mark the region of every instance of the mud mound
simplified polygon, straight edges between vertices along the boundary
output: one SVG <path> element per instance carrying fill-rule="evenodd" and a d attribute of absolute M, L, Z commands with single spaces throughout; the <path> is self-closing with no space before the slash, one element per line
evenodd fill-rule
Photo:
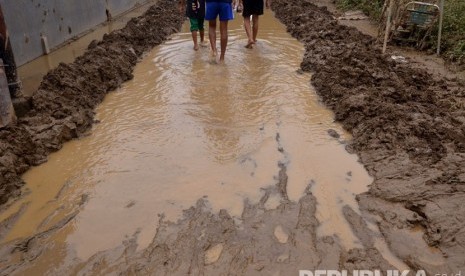
<path fill-rule="evenodd" d="M 272 7 L 278 18 L 286 25 L 289 32 L 305 44 L 306 52 L 301 66 L 303 70 L 313 72 L 312 83 L 325 104 L 335 112 L 335 117 L 354 137 L 349 148 L 359 154 L 363 163 L 375 179 L 368 194 L 357 197 L 363 209 L 377 215 L 378 222 L 393 251 L 413 268 L 426 268 L 429 272 L 440 271 L 457 272 L 465 267 L 465 207 L 461 204 L 465 198 L 465 88 L 450 80 L 438 80 L 426 72 L 395 61 L 388 55 L 382 55 L 372 39 L 353 28 L 339 25 L 326 8 L 319 8 L 308 1 L 294 0 L 273 0 Z M 403 251 L 393 245 L 393 236 L 386 233 L 396 233 L 416 226 L 424 231 L 424 239 L 429 245 L 439 248 L 445 258 L 434 265 L 421 261 L 421 254 L 413 249 Z"/>
<path fill-rule="evenodd" d="M 177 2 L 170 0 L 160 0 L 156 5 L 152 7 L 142 16 L 129 21 L 126 27 L 104 36 L 103 40 L 99 42 L 92 42 L 85 54 L 78 58 L 71 64 L 61 64 L 45 76 L 38 90 L 32 95 L 32 110 L 16 124 L 0 131 L 0 205 L 5 203 L 11 196 L 19 194 L 23 183 L 20 177 L 28 168 L 45 162 L 48 154 L 61 148 L 64 142 L 82 135 L 90 128 L 93 122 L 94 113 L 93 109 L 101 102 L 107 93 L 117 88 L 124 82 L 132 78 L 132 72 L 137 61 L 144 52 L 163 42 L 170 35 L 179 29 L 184 19 L 177 10 Z"/>

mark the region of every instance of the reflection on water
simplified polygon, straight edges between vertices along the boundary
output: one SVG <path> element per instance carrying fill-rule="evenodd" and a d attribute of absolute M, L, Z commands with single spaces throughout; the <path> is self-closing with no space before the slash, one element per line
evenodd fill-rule
<path fill-rule="evenodd" d="M 79 209 L 77 217 L 53 238 L 54 251 L 37 258 L 37 269 L 43 271 L 76 258 L 85 259 L 99 251 L 117 246 L 125 239 L 137 235 L 140 248 L 146 246 L 154 236 L 159 214 L 163 213 L 170 221 L 179 218 L 182 210 L 191 206 L 200 198 L 207 196 L 214 211 L 226 208 L 233 216 L 240 216 L 244 200 L 258 201 L 262 194 L 261 188 L 275 184 L 279 162 L 287 164 L 289 177 L 288 192 L 291 200 L 298 200 L 307 186 L 313 182 L 312 190 L 318 200 L 318 218 L 322 224 L 320 231 L 322 235 L 338 235 L 343 245 L 348 248 L 360 246 L 343 218 L 340 207 L 347 204 L 357 209 L 354 194 L 365 191 L 371 180 L 354 155 L 347 154 L 342 143 L 328 136 L 327 129 L 336 129 L 345 140 L 349 138 L 333 120 L 333 115 L 320 104 L 309 83 L 309 75 L 296 73 L 303 55 L 303 46 L 285 32 L 285 28 L 269 12 L 262 19 L 258 43 L 253 50 L 243 48 L 247 41 L 239 18 L 230 24 L 230 39 L 225 65 L 211 64 L 208 47 L 194 53 L 188 26 L 184 26 L 182 32 L 148 54 L 135 70 L 134 79 L 115 92 L 109 95 L 97 110 L 97 119 L 102 122 L 94 127 L 90 136 L 66 144 L 60 152 L 51 155 L 49 162 L 28 172 L 24 177 L 32 193 L 0 217 L 3 219 L 18 209 L 21 202 L 31 202 L 27 210 L 6 239 L 10 240 L 26 236 L 45 229 Z M 277 133 L 283 150 L 278 152 Z"/>

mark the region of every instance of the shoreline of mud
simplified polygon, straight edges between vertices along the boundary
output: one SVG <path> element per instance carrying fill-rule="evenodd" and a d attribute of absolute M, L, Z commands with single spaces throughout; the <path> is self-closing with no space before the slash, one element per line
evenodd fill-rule
<path fill-rule="evenodd" d="M 278 178 L 275 185 L 268 188 L 259 203 L 246 203 L 239 223 L 224 210 L 214 215 L 205 200 L 199 200 L 197 205 L 185 211 L 184 218 L 176 223 L 161 220 L 152 244 L 145 250 L 137 251 L 137 236 L 130 238 L 119 248 L 98 253 L 88 260 L 55 270 L 56 273 L 77 272 L 95 275 L 117 271 L 132 274 L 151 274 L 261 275 L 279 272 L 286 276 L 301 269 L 389 270 L 394 268 L 376 247 L 373 233 L 364 219 L 376 224 L 392 252 L 412 269 L 425 269 L 429 275 L 449 273 L 465 270 L 465 207 L 461 205 L 465 198 L 465 170 L 463 163 L 465 156 L 465 90 L 452 81 L 437 80 L 425 71 L 411 68 L 382 55 L 371 38 L 352 28 L 340 25 L 325 8 L 320 8 L 304 0 L 273 0 L 272 8 L 291 34 L 305 44 L 306 51 L 301 69 L 313 72 L 312 83 L 323 102 L 335 112 L 335 117 L 354 137 L 347 149 L 356 153 L 374 179 L 369 192 L 357 196 L 362 216 L 347 206 L 343 209 L 346 219 L 364 247 L 347 250 L 339 245 L 336 236 L 317 237 L 316 232 L 319 223 L 315 216 L 317 200 L 308 189 L 298 202 L 290 202 L 286 193 L 287 177 L 284 164 L 276 164 Z M 157 6 L 149 10 L 149 19 L 141 17 L 128 23 L 128 33 L 118 31 L 105 37 L 103 42 L 90 44 L 90 52 L 105 57 L 102 64 L 87 57 L 78 58 L 75 65 L 62 65 L 47 76 L 33 100 L 35 112 L 21 122 L 25 129 L 11 128 L 29 141 L 12 140 L 12 144 L 24 149 L 22 159 L 16 158 L 12 165 L 24 163 L 24 171 L 30 166 L 43 161 L 45 155 L 59 148 L 63 142 L 83 134 L 92 124 L 93 109 L 108 91 L 118 87 L 123 81 L 131 78 L 131 70 L 143 52 L 162 42 L 161 38 L 151 38 L 145 44 L 145 34 L 139 25 L 162 16 L 168 17 L 161 29 L 166 38 L 183 20 L 170 0 L 161 0 L 159 4 L 165 3 L 164 8 Z M 17 272 L 28 266 L 49 246 L 49 237 L 72 218 L 23 241 L 4 245 L 0 254 L 0 262 L 22 261 L 6 268 L 3 272 Z M 271 195 L 281 197 L 281 203 L 276 209 L 266 209 L 265 204 Z M 85 84 L 83 78 L 71 78 L 85 73 L 92 74 L 92 84 Z M 13 148 L 1 144 L 0 149 L 12 158 Z M 84 71 L 76 65 L 94 63 L 99 65 Z M 71 103 L 77 100 L 86 111 L 77 110 Z M 46 142 L 34 152 L 33 144 Z M 51 93 L 53 87 L 59 87 L 62 93 Z M 16 179 L 18 174 L 7 173 L 9 179 Z M 112 64 L 115 59 L 120 65 L 116 71 Z M 432 247 L 439 251 L 428 252 Z M 2 159 L 0 165 L 9 160 Z"/>
<path fill-rule="evenodd" d="M 184 21 L 184 17 L 179 13 L 173 0 L 160 0 L 146 12 L 142 16 L 131 19 L 123 29 L 117 30 L 105 35 L 101 41 L 93 41 L 88 47 L 87 51 L 72 63 L 68 64 L 61 63 L 57 68 L 50 71 L 43 79 L 37 91 L 33 93 L 31 100 L 32 109 L 15 124 L 0 130 L 0 206 L 20 195 L 24 184 L 20 176 L 30 168 L 45 162 L 49 154 L 60 149 L 65 142 L 85 135 L 94 122 L 94 109 L 103 99 L 106 94 L 116 89 L 124 82 L 133 78 L 132 72 L 138 60 L 147 51 L 160 44 L 172 34 L 178 31 Z"/>

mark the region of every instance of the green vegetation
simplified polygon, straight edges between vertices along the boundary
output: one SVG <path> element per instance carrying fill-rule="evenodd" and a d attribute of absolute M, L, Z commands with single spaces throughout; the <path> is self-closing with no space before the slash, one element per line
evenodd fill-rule
<path fill-rule="evenodd" d="M 357 9 L 361 10 L 366 14 L 372 18 L 374 19 L 378 19 L 380 18 L 384 2 L 384 0 L 336 0 L 336 4 L 340 9 L 344 10 Z"/>
<path fill-rule="evenodd" d="M 465 64 L 465 0 L 446 0 L 444 16 L 444 26 L 443 30 L 444 44 L 443 48 L 444 50 L 444 55 L 449 59 L 453 61 Z"/>
<path fill-rule="evenodd" d="M 443 29 L 442 54 L 446 59 L 460 64 L 465 65 L 465 0 L 445 0 L 444 26 Z M 336 0 L 337 5 L 341 10 L 358 9 L 364 11 L 367 15 L 376 20 L 380 19 L 384 2 L 384 0 Z M 431 50 L 436 50 L 437 32 L 437 27 L 428 44 Z"/>

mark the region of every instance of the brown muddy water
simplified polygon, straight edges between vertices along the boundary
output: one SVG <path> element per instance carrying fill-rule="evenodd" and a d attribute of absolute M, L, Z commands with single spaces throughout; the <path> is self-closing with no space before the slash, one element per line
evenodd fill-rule
<path fill-rule="evenodd" d="M 160 214 L 173 221 L 181 217 L 183 209 L 190 208 L 199 198 L 206 197 L 215 211 L 225 209 L 240 221 L 244 200 L 257 202 L 263 194 L 263 189 L 274 184 L 279 171 L 278 163 L 286 164 L 289 178 L 288 189 L 290 200 L 299 200 L 308 184 L 313 183 L 312 190 L 318 201 L 317 217 L 321 224 L 319 235 L 336 235 L 341 244 L 348 249 L 362 246 L 344 219 L 341 208 L 346 204 L 358 211 L 355 195 L 366 191 L 371 179 L 355 156 L 345 152 L 344 140 L 351 139 L 333 119 L 333 114 L 320 103 L 309 82 L 310 75 L 297 72 L 304 51 L 303 45 L 286 33 L 284 26 L 268 11 L 262 18 L 258 44 L 251 50 L 243 48 L 247 41 L 240 17 L 230 23 L 230 36 L 225 65 L 212 63 L 208 47 L 194 52 L 187 23 L 172 39 L 148 53 L 135 70 L 134 79 L 109 95 L 96 111 L 98 122 L 87 137 L 67 143 L 59 152 L 51 155 L 48 162 L 29 171 L 24 176 L 29 194 L 1 214 L 0 220 L 7 218 L 27 204 L 11 231 L 3 238 L 2 243 L 26 237 L 42 231 L 69 216 L 78 215 L 51 238 L 52 248 L 38 257 L 32 273 L 45 272 L 78 260 L 85 260 L 97 252 L 116 247 L 129 238 L 137 235 L 139 250 L 145 247 L 153 240 Z M 329 128 L 335 130 L 342 136 L 337 139 L 328 135 Z M 275 208 L 279 203 L 279 198 L 268 202 L 266 208 Z M 288 238 L 276 228 L 275 235 L 283 240 Z M 389 256 L 388 249 L 380 250 Z M 394 257 L 384 256 L 390 261 Z"/>

